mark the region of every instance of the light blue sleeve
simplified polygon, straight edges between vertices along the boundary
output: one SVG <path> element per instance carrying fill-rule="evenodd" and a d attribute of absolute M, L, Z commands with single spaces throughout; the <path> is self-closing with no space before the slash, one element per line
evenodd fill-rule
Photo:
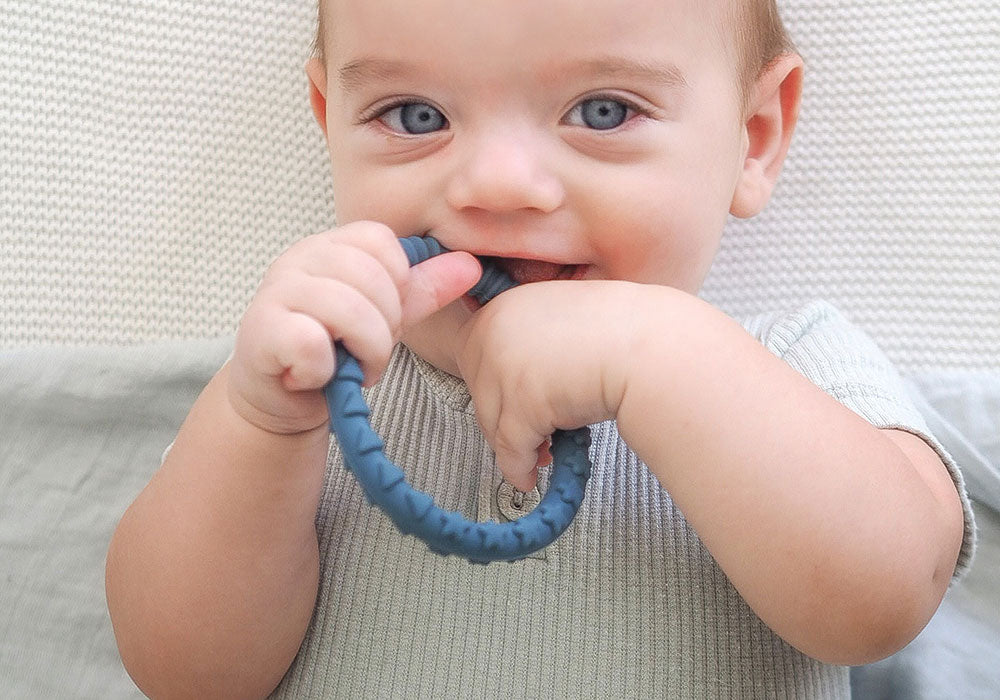
<path fill-rule="evenodd" d="M 932 432 L 915 404 L 899 371 L 865 331 L 851 322 L 834 306 L 824 301 L 813 301 L 791 312 L 761 314 L 743 321 L 744 328 L 768 349 L 838 401 L 878 428 L 904 430 L 921 438 L 938 454 L 948 471 L 960 496 L 964 517 L 964 536 L 953 579 L 957 581 L 968 571 L 975 549 L 976 534 L 973 513 L 960 467 Z"/>

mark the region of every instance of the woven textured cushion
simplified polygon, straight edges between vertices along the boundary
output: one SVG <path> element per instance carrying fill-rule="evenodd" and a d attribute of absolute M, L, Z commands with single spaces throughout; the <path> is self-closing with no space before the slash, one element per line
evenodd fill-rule
<path fill-rule="evenodd" d="M 310 113 L 304 69 L 315 21 L 314 0 L 221 0 L 211 3 L 168 0 L 0 0 L 0 263 L 0 347 L 58 343 L 130 344 L 158 339 L 231 334 L 267 263 L 293 240 L 334 224 L 326 149 Z M 730 313 L 739 314 L 825 297 L 865 327 L 901 368 L 1000 368 L 1000 6 L 993 0 L 933 2 L 787 0 L 782 12 L 808 65 L 803 112 L 786 168 L 769 210 L 752 221 L 732 221 L 703 295 Z"/>

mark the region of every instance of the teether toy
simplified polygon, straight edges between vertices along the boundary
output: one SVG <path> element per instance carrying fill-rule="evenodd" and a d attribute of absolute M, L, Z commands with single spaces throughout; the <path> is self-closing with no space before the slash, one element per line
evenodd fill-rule
<path fill-rule="evenodd" d="M 385 512 L 401 532 L 420 537 L 435 554 L 461 556 L 473 563 L 485 564 L 497 560 L 515 561 L 550 544 L 567 528 L 580 506 L 591 470 L 589 457 L 590 431 L 587 427 L 570 430 L 556 430 L 552 437 L 553 469 L 548 489 L 535 509 L 519 519 L 506 523 L 468 521 L 459 513 L 440 509 L 430 496 L 416 490 L 407 483 L 403 472 L 385 457 L 381 440 L 368 423 L 370 412 L 361 392 L 362 372 L 356 359 L 338 342 L 336 346 L 336 373 L 324 390 L 329 408 L 331 429 L 340 444 L 345 465 L 358 480 L 369 502 Z M 516 284 L 502 269 L 484 262 L 484 274 L 469 293 L 483 304 Z M 399 240 L 412 266 L 448 250 L 430 236 L 413 236 Z"/>

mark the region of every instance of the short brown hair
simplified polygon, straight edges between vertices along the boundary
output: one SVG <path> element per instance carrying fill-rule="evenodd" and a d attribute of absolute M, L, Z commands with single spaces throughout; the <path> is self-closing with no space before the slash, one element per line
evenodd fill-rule
<path fill-rule="evenodd" d="M 729 5 L 727 21 L 729 21 L 736 39 L 737 54 L 738 86 L 741 109 L 741 115 L 746 116 L 749 109 L 750 89 L 754 83 L 776 58 L 784 54 L 797 52 L 780 16 L 777 5 L 777 0 L 736 0 Z"/>
<path fill-rule="evenodd" d="M 750 88 L 760 75 L 766 70 L 773 60 L 782 54 L 795 51 L 795 47 L 781 19 L 776 0 L 730 0 L 725 20 L 732 28 L 737 49 L 738 93 L 741 109 L 741 116 L 745 116 L 749 108 Z M 311 52 L 325 65 L 326 59 L 323 40 L 325 29 L 323 0 L 318 0 L 318 15 L 317 31 L 313 41 Z"/>

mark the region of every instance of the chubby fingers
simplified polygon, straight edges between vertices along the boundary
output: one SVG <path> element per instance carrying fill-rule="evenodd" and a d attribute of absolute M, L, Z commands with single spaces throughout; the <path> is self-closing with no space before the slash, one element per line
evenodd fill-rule
<path fill-rule="evenodd" d="M 290 390 L 319 388 L 327 382 L 334 371 L 333 341 L 342 341 L 345 347 L 361 364 L 366 386 L 373 384 L 385 370 L 395 342 L 395 331 L 401 314 L 398 300 L 388 313 L 356 286 L 337 279 L 304 276 L 287 284 L 281 304 L 270 310 L 273 317 L 270 321 L 275 342 L 272 372 L 285 371 L 285 387 Z"/>
<path fill-rule="evenodd" d="M 551 451 L 551 438 L 547 438 L 537 449 L 537 457 L 536 468 L 552 464 L 553 458 Z"/>
<path fill-rule="evenodd" d="M 394 333 L 398 337 L 400 328 L 419 322 L 459 298 L 475 285 L 483 271 L 478 259 L 466 252 L 455 251 L 433 257 L 411 268 L 401 244 L 390 228 L 376 222 L 359 221 L 346 224 L 336 231 L 335 244 L 327 247 L 325 256 L 313 259 L 309 269 L 315 274 L 329 276 L 335 269 L 350 277 L 382 311 L 386 312 Z M 388 273 L 398 294 L 398 301 L 377 293 L 379 289 L 386 289 L 375 282 L 382 282 L 380 273 Z M 342 250 L 346 243 L 348 251 Z M 395 315 L 398 307 L 400 316 Z"/>
<path fill-rule="evenodd" d="M 256 345 L 260 356 L 254 362 L 258 371 L 273 376 L 281 376 L 283 386 L 290 391 L 319 388 L 332 375 L 334 364 L 332 341 L 340 341 L 360 361 L 367 385 L 374 383 L 384 370 L 403 322 L 400 289 L 408 282 L 409 266 L 392 232 L 380 224 L 364 223 L 308 237 L 296 243 L 270 267 L 243 323 L 261 329 L 267 341 Z"/>
<path fill-rule="evenodd" d="M 319 388 L 327 381 L 335 369 L 332 342 L 340 341 L 361 365 L 367 387 L 375 383 L 385 371 L 394 345 L 406 326 L 419 321 L 461 296 L 474 285 L 481 271 L 478 261 L 468 253 L 452 253 L 430 260 L 412 269 L 393 231 L 377 222 L 354 222 L 335 230 L 311 236 L 296 243 L 270 267 L 258 293 L 259 302 L 252 307 L 248 321 L 268 330 L 272 341 L 255 364 L 261 372 L 274 376 L 281 375 L 283 386 L 290 391 Z"/>
<path fill-rule="evenodd" d="M 431 258 L 410 269 L 409 279 L 402 300 L 402 321 L 405 326 L 415 324 L 459 298 L 475 285 L 482 273 L 482 267 L 475 257 L 466 252 L 456 251 Z"/>
<path fill-rule="evenodd" d="M 494 450 L 498 467 L 505 480 L 518 490 L 524 492 L 532 490 L 537 482 L 538 468 L 552 462 L 549 451 L 551 434 L 555 429 L 546 427 L 540 430 L 515 416 L 509 416 L 501 413 L 495 423 L 488 425 L 481 424 L 483 431 Z"/>

